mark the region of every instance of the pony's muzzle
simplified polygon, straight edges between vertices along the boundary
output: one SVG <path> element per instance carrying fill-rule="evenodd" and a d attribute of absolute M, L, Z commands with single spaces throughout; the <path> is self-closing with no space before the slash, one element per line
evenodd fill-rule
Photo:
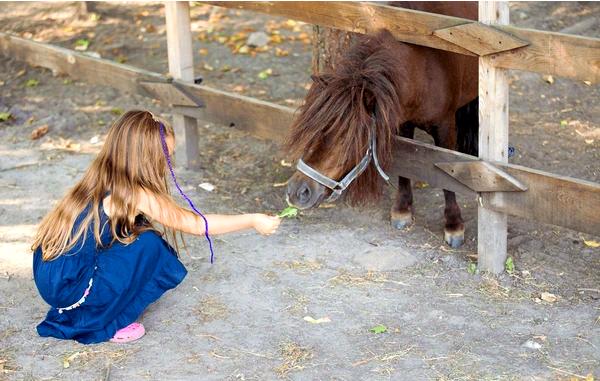
<path fill-rule="evenodd" d="M 318 206 L 324 198 L 325 194 L 326 188 L 322 185 L 302 174 L 297 171 L 290 179 L 288 183 L 286 196 L 289 203 L 300 209 L 306 209 Z"/>

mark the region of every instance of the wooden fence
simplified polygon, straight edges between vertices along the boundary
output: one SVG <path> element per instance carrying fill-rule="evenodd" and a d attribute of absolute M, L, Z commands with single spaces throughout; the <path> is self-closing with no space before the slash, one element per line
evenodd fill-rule
<path fill-rule="evenodd" d="M 266 13 L 359 33 L 368 33 L 380 28 L 389 29 L 397 40 L 480 57 L 480 158 L 398 137 L 395 146 L 396 160 L 391 171 L 392 175 L 427 181 L 433 186 L 469 195 L 479 201 L 478 240 L 479 268 L 497 273 L 503 270 L 506 256 L 507 226 L 506 215 L 513 215 L 540 222 L 557 225 L 592 234 L 600 234 L 600 184 L 570 178 L 507 163 L 506 150 L 508 143 L 508 87 L 505 69 L 520 69 L 593 82 L 600 82 L 600 39 L 590 38 L 519 28 L 508 25 L 508 6 L 506 2 L 479 2 L 480 22 L 369 3 L 345 2 L 328 3 L 316 2 L 213 2 L 209 4 Z M 188 165 L 196 166 L 198 141 L 195 119 L 233 126 L 260 138 L 280 141 L 287 133 L 294 115 L 294 109 L 200 85 L 193 84 L 193 61 L 190 27 L 189 6 L 187 2 L 166 3 L 169 68 L 172 78 L 130 66 L 88 56 L 71 50 L 0 33 L 0 53 L 84 81 L 106 85 L 125 91 L 155 98 L 173 107 L 175 128 L 185 131 Z"/>

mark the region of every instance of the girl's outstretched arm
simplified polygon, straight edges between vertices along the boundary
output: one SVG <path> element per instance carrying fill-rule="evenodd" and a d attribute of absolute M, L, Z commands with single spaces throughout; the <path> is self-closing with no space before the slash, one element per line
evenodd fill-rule
<path fill-rule="evenodd" d="M 151 219 L 156 221 L 165 226 L 187 233 L 197 235 L 203 235 L 205 232 L 205 225 L 203 219 L 194 213 L 186 209 L 181 207 L 168 198 L 158 197 L 146 191 L 140 191 L 138 195 L 138 210 Z M 221 215 L 211 214 L 205 215 L 208 222 L 209 230 L 209 234 L 221 234 L 253 228 L 257 230 L 260 234 L 268 235 L 275 232 L 280 222 L 280 218 L 259 214 Z"/>

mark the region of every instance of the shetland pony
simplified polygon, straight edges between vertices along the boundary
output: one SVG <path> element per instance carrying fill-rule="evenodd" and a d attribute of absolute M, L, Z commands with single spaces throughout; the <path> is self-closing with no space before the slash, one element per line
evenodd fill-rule
<path fill-rule="evenodd" d="M 334 181 L 339 181 L 361 163 L 375 136 L 377 141 L 375 151 L 380 167 L 385 171 L 392 162 L 393 136 L 398 135 L 412 139 L 416 128 L 422 129 L 432 136 L 437 146 L 476 155 L 478 126 L 478 58 L 400 42 L 384 29 L 373 35 L 361 35 L 332 70 L 311 77 L 313 82 L 293 124 L 287 140 L 287 148 L 294 159 L 302 159 L 311 170 Z M 333 192 L 324 185 L 328 181 L 315 181 L 316 176 L 308 177 L 305 172 L 296 171 L 288 182 L 287 197 L 290 203 L 303 209 L 317 206 Z M 353 204 L 362 204 L 379 199 L 384 184 L 373 161 L 346 189 L 346 199 Z M 391 224 L 401 230 L 413 222 L 413 200 L 410 180 L 399 176 L 397 196 L 391 210 Z M 445 240 L 452 247 L 459 247 L 464 241 L 464 225 L 454 192 L 444 190 L 445 202 Z M 477 19 L 477 3 L 463 3 L 409 2 L 395 5 L 435 13 Z"/>

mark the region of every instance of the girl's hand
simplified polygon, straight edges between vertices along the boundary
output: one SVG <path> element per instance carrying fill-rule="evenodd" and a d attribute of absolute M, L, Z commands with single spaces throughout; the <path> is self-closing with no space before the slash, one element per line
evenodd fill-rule
<path fill-rule="evenodd" d="M 263 235 L 270 235 L 276 231 L 280 223 L 281 219 L 275 216 L 270 216 L 263 214 L 255 214 L 253 224 L 254 229 L 259 233 Z"/>

